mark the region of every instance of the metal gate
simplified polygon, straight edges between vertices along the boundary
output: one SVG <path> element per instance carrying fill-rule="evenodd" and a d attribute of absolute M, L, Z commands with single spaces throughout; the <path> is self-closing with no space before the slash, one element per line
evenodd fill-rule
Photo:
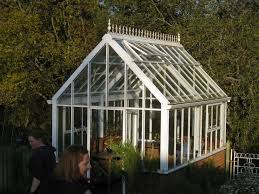
<path fill-rule="evenodd" d="M 237 178 L 241 176 L 243 176 L 248 177 L 246 176 L 252 177 L 259 178 L 259 154 L 247 153 L 239 153 L 232 149 L 231 150 L 231 163 L 230 174 L 231 178 Z"/>

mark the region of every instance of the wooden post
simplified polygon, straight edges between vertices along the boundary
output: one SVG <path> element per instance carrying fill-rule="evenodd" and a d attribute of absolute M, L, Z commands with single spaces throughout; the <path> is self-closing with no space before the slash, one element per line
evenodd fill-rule
<path fill-rule="evenodd" d="M 232 179 L 233 175 L 232 177 L 233 173 L 233 149 L 231 149 L 230 152 L 230 179 Z"/>
<path fill-rule="evenodd" d="M 225 162 L 225 166 L 226 166 L 225 170 L 226 174 L 229 174 L 230 172 L 230 166 L 231 162 L 230 157 L 230 148 L 231 150 L 230 145 L 230 141 L 227 141 L 226 146 L 226 156 L 225 160 L 226 158 Z"/>

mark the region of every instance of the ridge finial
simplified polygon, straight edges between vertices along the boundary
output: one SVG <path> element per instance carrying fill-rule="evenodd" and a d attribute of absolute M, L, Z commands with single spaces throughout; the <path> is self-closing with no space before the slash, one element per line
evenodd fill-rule
<path fill-rule="evenodd" d="M 111 23 L 109 18 L 108 23 L 108 32 L 112 31 L 111 30 Z"/>

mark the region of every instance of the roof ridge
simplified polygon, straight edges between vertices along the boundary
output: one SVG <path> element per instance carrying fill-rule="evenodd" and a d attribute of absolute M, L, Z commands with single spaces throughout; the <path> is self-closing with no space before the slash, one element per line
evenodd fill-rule
<path fill-rule="evenodd" d="M 108 28 L 108 33 L 110 32 L 112 33 L 124 35 L 139 37 L 153 39 L 158 40 L 171 42 L 180 43 L 180 33 L 177 34 L 177 36 L 174 36 L 174 35 L 157 32 L 140 29 L 132 27 L 124 26 L 115 24 L 111 24 L 110 18 L 108 21 L 108 25 L 107 30 Z"/>

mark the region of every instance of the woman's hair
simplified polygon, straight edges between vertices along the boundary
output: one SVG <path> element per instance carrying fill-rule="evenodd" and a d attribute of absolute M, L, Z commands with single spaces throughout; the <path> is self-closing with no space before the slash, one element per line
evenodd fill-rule
<path fill-rule="evenodd" d="M 75 180 L 77 180 L 81 177 L 78 164 L 82 161 L 84 155 L 89 153 L 88 152 L 88 151 L 84 146 L 80 145 L 72 145 L 65 149 L 65 150 L 62 155 L 55 170 L 55 175 L 60 179 L 64 179 L 71 182 Z"/>
<path fill-rule="evenodd" d="M 47 143 L 49 143 L 47 139 L 48 139 L 47 135 L 48 136 L 46 132 L 42 130 L 37 129 L 33 129 L 29 134 L 29 136 L 35 137 L 34 138 L 39 140 L 39 138 L 42 142 L 43 143 L 47 145 L 49 144 Z"/>

